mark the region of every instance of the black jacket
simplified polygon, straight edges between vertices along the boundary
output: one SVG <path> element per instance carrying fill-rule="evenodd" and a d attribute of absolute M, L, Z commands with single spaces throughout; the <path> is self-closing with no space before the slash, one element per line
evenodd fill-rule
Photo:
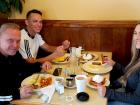
<path fill-rule="evenodd" d="M 106 98 L 107 96 L 108 100 L 112 100 L 124 102 L 131 103 L 136 105 L 140 105 L 140 68 L 138 68 L 138 70 L 134 73 L 129 76 L 126 84 L 125 92 L 119 92 L 114 89 L 107 88 L 106 94 Z M 120 73 L 120 77 L 123 73 L 124 67 L 121 65 L 117 63 L 114 65 L 113 71 L 114 69 L 117 74 L 117 72 Z"/>
<path fill-rule="evenodd" d="M 20 85 L 22 80 L 33 73 L 41 71 L 40 70 L 40 63 L 30 64 L 25 61 L 19 53 L 18 51 L 17 54 L 14 56 L 9 56 L 7 57 L 3 56 L 0 52 L 0 96 L 4 96 L 11 95 L 13 96 L 13 99 L 17 99 L 20 98 L 19 89 Z"/>

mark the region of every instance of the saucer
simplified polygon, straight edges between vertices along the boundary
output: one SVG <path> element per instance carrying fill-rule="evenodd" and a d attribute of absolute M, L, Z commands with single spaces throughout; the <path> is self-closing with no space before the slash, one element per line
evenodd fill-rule
<path fill-rule="evenodd" d="M 76 96 L 78 100 L 83 101 L 87 101 L 89 99 L 89 95 L 85 92 L 81 92 L 76 95 Z"/>
<path fill-rule="evenodd" d="M 66 81 L 64 84 L 65 89 L 66 88 L 72 89 L 77 87 L 76 86 L 75 84 L 72 86 L 71 87 L 66 85 Z"/>

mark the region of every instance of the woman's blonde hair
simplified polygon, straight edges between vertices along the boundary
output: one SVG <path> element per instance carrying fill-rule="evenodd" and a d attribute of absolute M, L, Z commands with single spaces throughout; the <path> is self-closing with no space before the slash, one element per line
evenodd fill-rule
<path fill-rule="evenodd" d="M 127 80 L 130 75 L 140 69 L 137 68 L 140 68 L 140 62 L 139 55 L 140 57 L 139 53 L 139 49 L 136 48 L 136 41 L 134 39 L 134 35 L 133 33 L 132 39 L 131 52 L 131 57 L 132 55 L 130 63 L 125 67 L 125 69 L 124 73 L 125 71 L 124 78 L 125 79 Z M 136 26 L 140 25 L 140 23 L 139 23 L 135 26 L 138 27 Z"/>

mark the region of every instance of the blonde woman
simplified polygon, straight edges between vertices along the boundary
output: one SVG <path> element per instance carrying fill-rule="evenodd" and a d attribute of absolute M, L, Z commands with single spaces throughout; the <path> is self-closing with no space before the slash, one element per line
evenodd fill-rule
<path fill-rule="evenodd" d="M 132 57 L 130 63 L 124 68 L 123 66 L 107 57 L 104 60 L 104 62 L 108 64 L 113 66 L 113 70 L 114 70 L 116 74 L 117 72 L 120 76 L 121 77 L 117 80 L 124 86 L 124 91 L 118 91 L 118 89 L 113 89 L 102 86 L 98 86 L 99 95 L 108 98 L 108 105 L 140 105 L 140 24 L 137 24 L 134 30 L 132 41 L 131 51 L 132 53 Z"/>

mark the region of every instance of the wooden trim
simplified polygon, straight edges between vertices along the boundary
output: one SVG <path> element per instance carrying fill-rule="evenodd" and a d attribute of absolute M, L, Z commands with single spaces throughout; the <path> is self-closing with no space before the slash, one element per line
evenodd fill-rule
<path fill-rule="evenodd" d="M 60 27 L 89 27 L 100 28 L 104 28 L 108 27 L 106 28 L 115 27 L 126 27 L 131 28 L 135 26 L 138 22 L 139 21 L 94 21 L 80 20 L 44 20 L 45 26 Z"/>
<path fill-rule="evenodd" d="M 44 26 L 53 27 L 89 27 L 102 28 L 106 28 L 106 27 L 108 28 L 113 27 L 117 27 L 115 28 L 120 27 L 132 28 L 138 23 L 140 23 L 140 21 L 134 20 L 135 21 L 130 20 L 126 21 L 127 20 L 122 21 L 124 20 L 118 21 L 96 21 L 92 20 L 94 21 L 84 20 L 43 20 L 43 24 Z M 23 23 L 24 23 L 25 19 L 9 19 L 8 22 Z"/>

